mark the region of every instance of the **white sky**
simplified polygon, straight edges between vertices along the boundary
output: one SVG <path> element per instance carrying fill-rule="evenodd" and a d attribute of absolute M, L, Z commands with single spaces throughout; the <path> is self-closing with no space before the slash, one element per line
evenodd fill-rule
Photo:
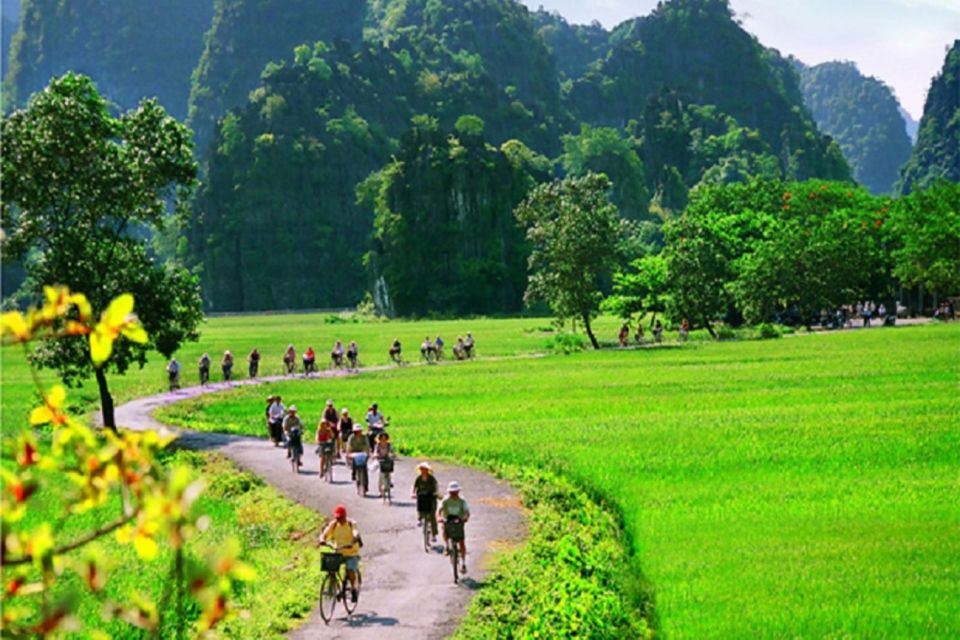
<path fill-rule="evenodd" d="M 960 0 L 732 0 L 732 6 L 744 22 L 745 28 L 756 35 L 763 44 L 795 56 L 810 65 L 832 60 L 850 60 L 856 62 L 863 73 L 877 77 L 893 88 L 905 109 L 917 120 L 922 115 L 924 99 L 932 77 L 942 68 L 947 48 L 960 36 Z M 542 5 L 548 10 L 556 10 L 571 23 L 586 23 L 597 20 L 609 28 L 629 18 L 648 14 L 657 4 L 657 0 L 521 0 L 533 10 Z"/>

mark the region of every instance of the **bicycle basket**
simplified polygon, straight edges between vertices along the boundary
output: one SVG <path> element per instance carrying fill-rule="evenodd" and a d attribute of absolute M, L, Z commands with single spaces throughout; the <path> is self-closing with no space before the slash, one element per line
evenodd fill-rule
<path fill-rule="evenodd" d="M 360 452 L 352 454 L 353 467 L 364 467 L 367 463 L 367 453 L 358 453 Z"/>
<path fill-rule="evenodd" d="M 339 553 L 325 553 L 321 555 L 321 566 L 323 571 L 328 572 L 333 572 L 338 571 L 340 567 L 344 562 L 344 556 Z"/>
<path fill-rule="evenodd" d="M 464 523 L 458 519 L 455 520 L 451 519 L 447 519 L 444 524 L 445 531 L 448 538 L 455 541 L 460 541 L 464 539 Z"/>
<path fill-rule="evenodd" d="M 394 460 L 387 458 L 379 460 L 380 469 L 382 472 L 389 473 L 393 472 L 394 468 Z"/>

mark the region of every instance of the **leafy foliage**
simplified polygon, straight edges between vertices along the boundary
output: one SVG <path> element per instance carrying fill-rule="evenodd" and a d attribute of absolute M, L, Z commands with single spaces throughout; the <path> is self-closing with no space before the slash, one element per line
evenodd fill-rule
<path fill-rule="evenodd" d="M 830 62 L 800 70 L 800 74 L 805 103 L 822 131 L 836 139 L 853 171 L 853 177 L 875 194 L 890 193 L 898 177 L 900 169 L 910 156 L 912 146 L 904 125 L 897 101 L 890 88 L 876 78 L 862 76 L 855 64 L 850 62 Z"/>
<path fill-rule="evenodd" d="M 26 259 L 26 297 L 39 299 L 46 283 L 56 283 L 76 289 L 86 288 L 93 308 L 105 309 L 118 294 L 129 290 L 140 300 L 150 343 L 141 345 L 123 343 L 110 361 L 110 368 L 122 374 L 133 362 L 142 366 L 151 347 L 171 356 L 182 341 L 196 338 L 196 329 L 203 316 L 196 278 L 181 268 L 161 265 L 150 256 L 138 227 L 162 228 L 169 222 L 168 204 L 171 199 L 181 204 L 190 196 L 196 169 L 188 130 L 169 116 L 152 99 L 116 119 L 108 113 L 106 104 L 88 77 L 67 74 L 33 97 L 27 107 L 2 120 L 2 133 L 6 148 L 2 163 L 3 186 L 2 221 L 8 235 L 3 248 L 4 258 Z M 90 349 L 83 341 L 64 339 L 45 346 L 33 355 L 42 366 L 54 368 L 69 382 L 96 374 L 103 402 L 105 424 L 113 426 L 112 408 L 103 368 L 90 366 Z"/>
<path fill-rule="evenodd" d="M 928 186 L 941 178 L 956 182 L 960 181 L 960 40 L 956 40 L 947 54 L 940 74 L 933 79 L 928 91 L 923 114 L 919 126 L 918 139 L 910 159 L 902 169 L 898 189 L 900 193 L 905 195 L 916 189 Z"/>
<path fill-rule="evenodd" d="M 960 293 L 960 183 L 939 180 L 926 190 L 918 191 L 896 201 L 892 209 L 887 229 L 893 249 L 894 273 L 899 280 L 908 286 L 921 285 L 930 291 L 951 294 Z"/>
<path fill-rule="evenodd" d="M 25 104 L 33 93 L 42 89 L 51 78 L 71 71 L 92 77 L 102 92 L 123 109 L 135 107 L 142 99 L 156 97 L 161 105 L 180 120 L 186 116 L 191 74 L 203 48 L 203 35 L 208 28 L 213 11 L 213 0 L 127 0 L 123 2 L 102 2 L 98 0 L 23 0 L 20 13 L 20 27 L 11 44 L 7 107 Z"/>
<path fill-rule="evenodd" d="M 534 189 L 516 210 L 517 219 L 527 227 L 527 237 L 533 246 L 529 260 L 529 282 L 524 299 L 529 303 L 540 300 L 545 301 L 560 319 L 575 318 L 581 320 L 594 348 L 600 349 L 589 322 L 596 315 L 601 299 L 600 282 L 611 273 L 617 258 L 615 251 L 621 229 L 616 207 L 606 197 L 611 185 L 606 175 L 589 173 L 584 176 L 540 185 Z"/>
<path fill-rule="evenodd" d="M 482 119 L 466 115 L 458 120 L 456 135 L 443 132 L 434 119 L 418 119 L 413 129 L 404 135 L 392 162 L 358 188 L 366 205 L 377 212 L 374 224 L 375 248 L 369 260 L 373 278 L 382 284 L 380 306 L 403 315 L 420 315 L 439 308 L 463 315 L 522 309 L 527 251 L 522 230 L 516 224 L 512 213 L 536 179 L 544 179 L 550 164 L 517 141 L 509 141 L 499 150 L 484 143 Z"/>

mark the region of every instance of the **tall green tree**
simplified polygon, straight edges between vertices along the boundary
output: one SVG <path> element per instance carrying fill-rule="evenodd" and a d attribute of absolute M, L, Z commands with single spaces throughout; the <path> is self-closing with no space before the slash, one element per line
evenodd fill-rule
<path fill-rule="evenodd" d="M 589 173 L 581 177 L 573 177 L 541 185 L 535 188 L 516 210 L 517 219 L 527 227 L 527 237 L 533 246 L 529 261 L 529 281 L 525 297 L 528 303 L 540 300 L 545 301 L 560 319 L 579 318 L 594 348 L 599 350 L 599 344 L 591 329 L 591 321 L 596 315 L 603 296 L 600 289 L 602 281 L 609 278 L 617 262 L 616 248 L 622 231 L 617 208 L 609 200 L 610 180 L 603 174 Z"/>
<path fill-rule="evenodd" d="M 151 337 L 145 346 L 127 341 L 119 342 L 107 367 L 121 374 L 133 363 L 144 365 L 150 348 L 169 357 L 183 341 L 194 339 L 203 312 L 197 279 L 183 269 L 161 264 L 149 254 L 143 228 L 161 228 L 169 222 L 171 201 L 181 208 L 193 189 L 196 171 L 189 130 L 170 116 L 153 100 L 142 102 L 138 108 L 114 118 L 90 78 L 67 73 L 32 98 L 27 107 L 2 120 L 2 135 L 5 147 L 2 162 L 3 192 L 0 213 L 7 238 L 3 246 L 3 258 L 24 259 L 27 273 L 26 293 L 39 299 L 43 285 L 58 284 L 86 292 L 93 309 L 105 310 L 112 299 L 125 292 L 134 294 L 143 325 Z M 56 369 L 68 383 L 94 375 L 98 384 L 105 426 L 116 427 L 105 367 L 93 367 L 86 341 L 79 338 L 48 343 L 33 353 L 38 364 Z"/>
<path fill-rule="evenodd" d="M 927 189 L 916 191 L 894 203 L 886 229 L 889 240 L 893 247 L 894 273 L 906 286 L 921 286 L 929 291 L 949 295 L 960 293 L 960 184 L 941 179 Z"/>
<path fill-rule="evenodd" d="M 646 217 L 648 201 L 643 166 L 638 153 L 638 144 L 614 128 L 594 127 L 582 123 L 579 135 L 567 135 L 562 138 L 564 149 L 563 161 L 564 169 L 571 175 L 583 175 L 588 172 L 605 173 L 613 185 L 611 196 L 612 201 L 626 218 L 635 219 Z"/>

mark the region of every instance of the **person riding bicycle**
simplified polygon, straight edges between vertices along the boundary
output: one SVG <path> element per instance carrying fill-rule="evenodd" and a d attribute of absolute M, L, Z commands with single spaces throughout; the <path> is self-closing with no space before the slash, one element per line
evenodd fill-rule
<path fill-rule="evenodd" d="M 435 357 L 438 361 L 442 359 L 443 355 L 443 349 L 445 344 L 442 338 L 438 335 L 434 343 Z"/>
<path fill-rule="evenodd" d="M 380 465 L 382 470 L 386 472 L 392 472 L 392 464 L 383 462 L 386 461 L 392 461 L 396 459 L 396 455 L 391 444 L 389 434 L 382 432 L 377 437 L 377 441 L 373 449 L 372 453 Z M 383 487 L 381 487 L 381 498 L 383 495 Z M 393 488 L 392 479 L 390 483 L 390 488 Z"/>
<path fill-rule="evenodd" d="M 330 424 L 334 434 L 334 440 L 336 449 L 335 453 L 338 458 L 341 454 L 342 450 L 342 445 L 341 434 L 339 430 L 339 415 L 332 400 L 329 398 L 326 402 L 325 408 L 322 415 L 323 419 L 327 420 Z"/>
<path fill-rule="evenodd" d="M 179 389 L 180 385 L 180 365 L 176 359 L 171 359 L 166 368 L 168 374 L 170 390 Z"/>
<path fill-rule="evenodd" d="M 289 344 L 283 356 L 284 370 L 287 374 L 291 374 L 295 371 L 296 354 L 295 347 L 291 344 Z"/>
<path fill-rule="evenodd" d="M 462 336 L 458 336 L 457 341 L 453 347 L 453 351 L 454 355 L 457 360 L 464 360 L 466 356 L 464 342 Z"/>
<path fill-rule="evenodd" d="M 682 321 L 679 331 L 679 339 L 684 342 L 687 341 L 690 329 L 690 323 L 685 317 Z"/>
<path fill-rule="evenodd" d="M 473 351 L 475 344 L 472 334 L 468 332 L 467 337 L 464 342 L 464 350 L 467 358 L 473 357 Z"/>
<path fill-rule="evenodd" d="M 399 339 L 395 339 L 389 351 L 389 355 L 392 361 L 400 364 L 402 357 L 402 350 L 401 343 Z"/>
<path fill-rule="evenodd" d="M 654 338 L 655 343 L 662 343 L 662 337 L 663 327 L 659 319 L 655 323 L 653 330 Z"/>
<path fill-rule="evenodd" d="M 325 417 L 322 417 L 318 425 L 315 438 L 318 446 L 316 451 L 320 458 L 320 478 L 322 479 L 327 471 L 326 463 L 329 455 L 329 461 L 332 466 L 333 462 L 332 457 L 336 450 L 335 437 L 333 426 Z"/>
<path fill-rule="evenodd" d="M 269 398 L 270 404 L 267 410 L 267 416 L 271 440 L 273 441 L 275 446 L 280 446 L 284 439 L 283 427 L 283 423 L 286 412 L 285 407 L 281 400 L 281 396 L 277 395 Z"/>
<path fill-rule="evenodd" d="M 336 367 L 341 367 L 343 364 L 344 348 L 340 340 L 336 340 L 333 350 L 331 352 L 331 356 L 332 364 Z"/>
<path fill-rule="evenodd" d="M 346 567 L 346 574 L 351 586 L 351 597 L 353 602 L 358 601 L 357 573 L 360 561 L 360 550 L 363 544 L 356 522 L 347 518 L 347 512 L 345 506 L 337 505 L 333 512 L 334 520 L 329 523 L 321 534 L 321 540 L 325 543 L 332 541 L 338 552 L 343 555 Z"/>
<path fill-rule="evenodd" d="M 232 354 L 229 350 L 225 350 L 221 365 L 221 367 L 224 380 L 228 381 L 231 379 L 233 364 L 234 366 L 234 359 Z"/>
<path fill-rule="evenodd" d="M 437 514 L 444 519 L 445 524 L 443 535 L 446 552 L 449 553 L 451 537 L 448 531 L 448 522 L 452 519 L 458 520 L 460 524 L 459 528 L 461 533 L 458 540 L 454 539 L 453 543 L 459 543 L 462 573 L 467 573 L 466 560 L 466 550 L 464 526 L 469 520 L 470 516 L 469 506 L 466 501 L 460 497 L 461 488 L 458 482 L 453 481 L 448 484 L 448 497 L 443 500 Z"/>
<path fill-rule="evenodd" d="M 644 339 L 644 331 L 642 322 L 638 321 L 634 337 L 637 344 L 642 344 Z"/>
<path fill-rule="evenodd" d="M 255 347 L 248 356 L 248 372 L 251 379 L 256 377 L 258 374 L 259 365 L 261 356 Z"/>
<path fill-rule="evenodd" d="M 301 437 L 304 429 L 304 426 L 297 413 L 297 406 L 291 405 L 287 411 L 287 415 L 283 420 L 283 430 L 287 444 L 287 458 L 291 457 L 292 451 L 291 444 L 292 446 L 291 431 L 298 428 Z M 302 436 L 300 442 L 300 452 L 302 456 Z"/>
<path fill-rule="evenodd" d="M 304 373 L 308 373 L 316 370 L 315 364 L 316 358 L 316 354 L 312 346 L 308 346 L 308 349 L 304 353 L 302 357 Z"/>
<path fill-rule="evenodd" d="M 422 462 L 416 467 L 419 474 L 414 481 L 410 497 L 417 499 L 418 527 L 425 519 L 429 522 L 433 542 L 436 542 L 438 530 L 436 517 L 437 501 L 439 497 L 439 485 L 428 462 Z"/>
<path fill-rule="evenodd" d="M 346 445 L 352 473 L 350 478 L 356 482 L 358 469 L 366 463 L 366 457 L 369 451 L 369 444 L 367 439 L 363 432 L 363 426 L 359 423 L 352 426 L 352 433 Z M 364 495 L 367 493 L 368 487 L 366 483 L 363 488 Z"/>
<path fill-rule="evenodd" d="M 628 347 L 629 329 L 629 325 L 625 322 L 621 327 L 618 335 L 618 339 L 621 347 Z"/>
<path fill-rule="evenodd" d="M 211 365 L 211 359 L 208 353 L 204 353 L 198 361 L 199 377 L 200 375 L 201 384 L 205 384 L 209 378 L 209 373 Z"/>
<path fill-rule="evenodd" d="M 371 450 L 375 447 L 379 435 L 384 431 L 386 419 L 378 407 L 377 403 L 373 403 L 368 410 L 365 420 L 368 428 L 368 434 Z"/>
<path fill-rule="evenodd" d="M 298 461 L 298 467 L 302 466 L 302 460 L 304 451 L 302 438 L 304 426 L 302 422 L 296 414 L 297 409 L 296 406 L 291 406 L 287 420 L 286 420 L 288 444 L 288 457 L 295 457 Z"/>
<path fill-rule="evenodd" d="M 435 348 L 434 344 L 428 336 L 427 336 L 421 345 L 421 354 L 423 358 L 429 362 L 432 361 L 435 352 Z"/>
<path fill-rule="evenodd" d="M 346 353 L 348 361 L 349 361 L 351 368 L 356 369 L 358 362 L 358 347 L 356 341 L 351 341 L 348 348 Z"/>

